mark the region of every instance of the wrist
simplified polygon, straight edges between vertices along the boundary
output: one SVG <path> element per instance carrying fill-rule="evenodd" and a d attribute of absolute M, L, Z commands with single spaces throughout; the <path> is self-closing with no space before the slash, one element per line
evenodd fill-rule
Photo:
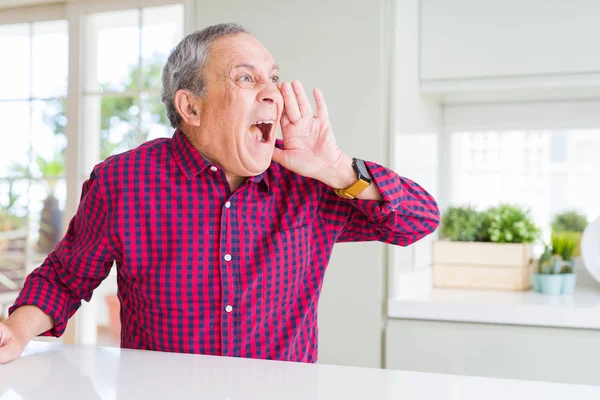
<path fill-rule="evenodd" d="M 13 318 L 9 318 L 3 322 L 6 327 L 8 327 L 14 339 L 15 339 L 24 347 L 34 337 L 28 334 L 28 333 L 20 323 Z"/>
<path fill-rule="evenodd" d="M 338 189 L 345 188 L 356 182 L 357 177 L 352 165 L 353 159 L 344 153 L 330 166 L 319 180 L 330 187 Z"/>
<path fill-rule="evenodd" d="M 38 307 L 34 305 L 22 305 L 16 309 L 4 323 L 24 346 L 35 337 L 40 334 L 54 327 L 54 320 Z"/>

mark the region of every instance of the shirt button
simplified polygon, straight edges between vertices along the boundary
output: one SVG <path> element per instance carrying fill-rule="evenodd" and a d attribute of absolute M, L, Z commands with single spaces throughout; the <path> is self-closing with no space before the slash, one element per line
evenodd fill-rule
<path fill-rule="evenodd" d="M 233 308 L 231 305 L 227 305 L 225 308 L 225 311 L 228 313 L 232 312 Z"/>
<path fill-rule="evenodd" d="M 216 172 L 217 171 L 217 167 L 213 166 L 211 166 L 210 169 L 214 172 Z"/>
<path fill-rule="evenodd" d="M 225 261 L 230 261 L 232 257 L 231 256 L 230 254 L 226 254 L 224 257 Z"/>
<path fill-rule="evenodd" d="M 225 204 L 226 209 L 227 208 L 230 208 L 231 204 L 228 200 Z"/>

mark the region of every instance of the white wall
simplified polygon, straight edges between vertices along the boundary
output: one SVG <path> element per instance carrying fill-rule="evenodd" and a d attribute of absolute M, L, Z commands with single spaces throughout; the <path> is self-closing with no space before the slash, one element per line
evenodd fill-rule
<path fill-rule="evenodd" d="M 400 174 L 414 180 L 426 188 L 434 197 L 439 198 L 439 150 L 444 141 L 442 134 L 442 110 L 440 105 L 421 95 L 419 84 L 419 0 L 397 0 L 395 6 L 396 21 L 394 37 L 395 41 L 394 78 L 392 105 L 394 152 L 393 150 L 394 169 Z M 411 290 L 418 281 L 414 277 L 422 275 L 431 264 L 431 242 L 434 236 L 430 236 L 407 248 L 394 247 L 390 249 L 391 259 L 391 267 L 392 296 L 399 291 Z"/>
<path fill-rule="evenodd" d="M 587 101 L 537 102 L 469 105 L 444 107 L 444 121 L 446 130 L 450 131 L 532 129 L 598 129 L 600 125 L 600 100 L 585 100 Z"/>
<path fill-rule="evenodd" d="M 387 79 L 386 74 L 384 31 L 389 13 L 384 13 L 384 2 L 368 0 L 329 1 L 309 0 L 258 0 L 250 2 L 235 0 L 215 1 L 197 0 L 197 28 L 221 22 L 233 21 L 243 24 L 265 44 L 280 65 L 282 80 L 300 79 L 306 88 L 321 87 L 327 101 L 334 131 L 339 144 L 349 155 L 386 163 L 388 134 L 386 120 Z M 319 361 L 327 363 L 380 367 L 382 363 L 382 331 L 384 326 L 385 280 L 385 259 L 384 246 L 378 243 L 337 245 L 327 272 L 320 308 Z"/>
<path fill-rule="evenodd" d="M 562 74 L 579 74 L 600 73 L 600 54 L 597 50 L 600 33 L 600 2 L 593 0 L 550 1 L 542 0 L 514 0 L 492 1 L 466 0 L 422 0 L 421 59 L 421 79 L 426 80 L 522 76 Z"/>

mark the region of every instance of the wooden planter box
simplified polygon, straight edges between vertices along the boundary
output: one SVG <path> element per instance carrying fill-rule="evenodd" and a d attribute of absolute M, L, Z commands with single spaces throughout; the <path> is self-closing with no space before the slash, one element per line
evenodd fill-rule
<path fill-rule="evenodd" d="M 433 244 L 433 286 L 443 288 L 461 288 L 507 290 L 528 290 L 532 284 L 532 274 L 535 268 L 535 263 L 533 259 L 533 244 L 508 244 L 464 242 L 438 241 Z"/>

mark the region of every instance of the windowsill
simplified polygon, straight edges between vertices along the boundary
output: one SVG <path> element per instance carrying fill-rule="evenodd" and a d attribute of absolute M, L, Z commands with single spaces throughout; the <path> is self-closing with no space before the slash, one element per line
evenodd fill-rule
<path fill-rule="evenodd" d="M 600 291 L 592 288 L 578 288 L 573 296 L 547 296 L 530 291 L 526 292 L 508 292 L 450 289 L 434 289 L 397 296 L 388 300 L 388 314 L 389 318 L 500 324 L 592 329 L 600 329 Z"/>

